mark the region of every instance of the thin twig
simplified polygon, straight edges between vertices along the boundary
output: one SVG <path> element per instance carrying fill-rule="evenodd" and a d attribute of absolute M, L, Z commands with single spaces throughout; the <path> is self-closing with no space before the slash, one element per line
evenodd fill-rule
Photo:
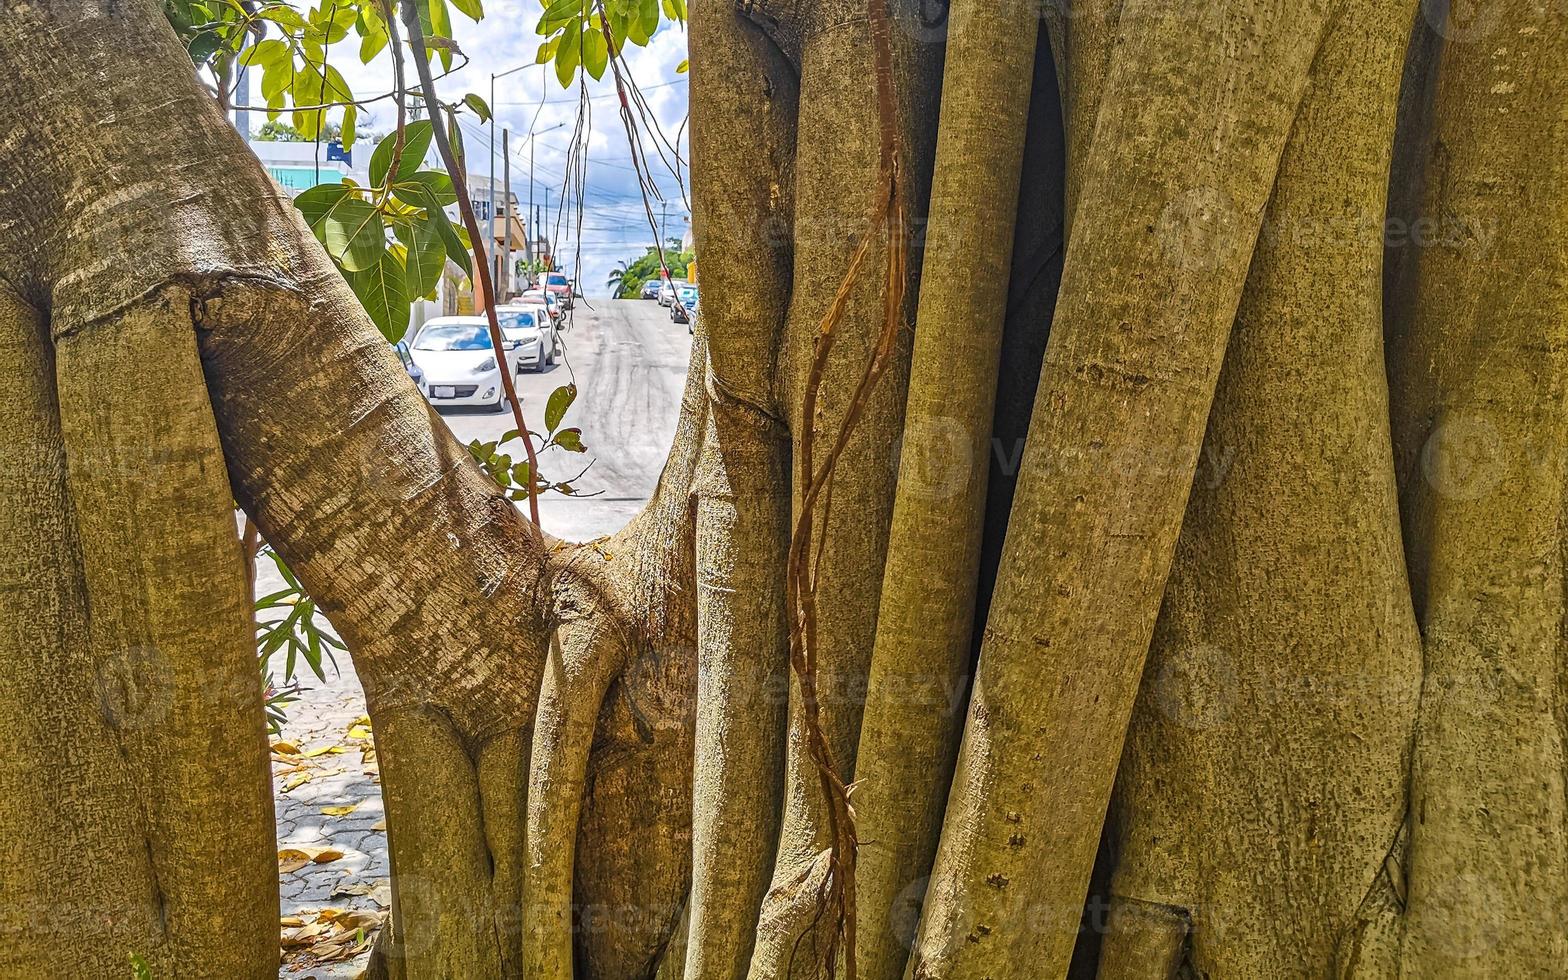
<path fill-rule="evenodd" d="M 505 356 L 504 340 L 495 311 L 495 297 L 484 240 L 478 226 L 467 190 L 465 173 L 455 157 L 445 127 L 437 116 L 440 104 L 435 95 L 434 82 L 415 3 L 404 2 L 402 9 L 410 47 L 421 83 L 423 99 L 432 124 L 434 142 L 453 182 L 458 206 L 473 246 L 476 271 L 482 292 L 491 340 L 495 351 L 504 393 L 511 406 L 518 433 L 523 442 L 529 466 L 528 496 L 530 517 L 536 527 L 540 525 L 537 484 L 539 475 L 532 434 L 526 423 Z"/>
<path fill-rule="evenodd" d="M 817 568 L 827 532 L 828 506 L 836 467 L 877 386 L 890 365 L 902 319 L 906 278 L 907 249 L 900 181 L 890 21 L 886 0 L 867 0 L 876 84 L 879 131 L 879 166 L 867 230 L 819 329 L 800 416 L 804 421 L 797 463 L 802 503 L 790 546 L 786 582 L 792 616 L 790 624 L 791 663 L 799 678 L 807 744 L 825 800 L 830 842 L 829 876 L 818 902 L 829 914 L 833 928 L 823 955 L 829 978 L 835 975 L 840 948 L 848 980 L 856 978 L 856 851 L 858 844 L 849 788 L 839 776 L 830 746 L 821 728 L 817 678 Z M 827 457 L 818 468 L 815 459 L 815 412 L 828 358 L 852 288 L 861 271 L 877 229 L 886 229 L 887 246 L 882 324 L 873 352 L 853 393 Z M 813 556 L 818 498 L 823 499 L 821 539 Z"/>

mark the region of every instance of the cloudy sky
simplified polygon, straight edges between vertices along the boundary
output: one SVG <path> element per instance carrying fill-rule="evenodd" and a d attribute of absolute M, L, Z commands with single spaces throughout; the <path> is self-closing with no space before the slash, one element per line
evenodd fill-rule
<path fill-rule="evenodd" d="M 551 66 L 533 65 L 541 37 L 534 31 L 543 9 L 542 0 L 485 0 L 486 17 L 476 25 L 453 8 L 452 19 L 458 44 L 470 62 L 436 84 L 443 100 L 451 103 L 470 91 L 490 101 L 495 115 L 495 174 L 501 175 L 501 128 L 511 128 L 512 190 L 526 210 L 529 200 L 530 131 L 533 135 L 534 204 L 551 208 L 546 237 L 557 240 L 557 256 L 588 296 L 606 295 L 605 278 L 616 263 L 640 255 L 653 241 L 610 71 L 597 83 L 583 74 L 570 90 L 562 88 Z M 680 150 L 680 179 L 659 159 L 652 137 L 644 133 L 643 142 L 652 176 L 664 201 L 650 197 L 655 218 L 667 213 L 666 237 L 685 235 L 689 228 L 688 194 L 682 192 L 686 154 L 687 76 L 675 71 L 687 52 L 685 28 L 665 23 L 646 48 L 628 46 L 626 65 L 663 133 Z M 568 160 L 577 127 L 582 82 L 587 84 L 588 120 L 577 138 L 587 142 L 587 164 L 580 237 L 575 222 L 576 189 L 569 191 L 565 221 L 560 210 Z M 334 61 L 359 97 L 391 90 L 391 63 L 385 52 L 366 67 L 351 58 Z M 464 133 L 471 174 L 490 173 L 490 127 L 468 113 Z M 381 102 L 360 115 L 360 131 L 387 132 L 395 123 L 394 112 Z M 354 51 L 357 41 L 352 33 L 340 50 Z M 513 72 L 495 80 L 495 98 L 491 100 L 491 75 Z M 665 158 L 676 164 L 666 147 Z"/>

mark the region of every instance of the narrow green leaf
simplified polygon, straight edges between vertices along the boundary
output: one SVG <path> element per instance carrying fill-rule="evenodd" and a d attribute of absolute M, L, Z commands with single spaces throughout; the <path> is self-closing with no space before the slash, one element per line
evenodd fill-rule
<path fill-rule="evenodd" d="M 481 0 L 451 0 L 452 4 L 461 12 L 475 22 L 480 21 L 484 15 Z"/>
<path fill-rule="evenodd" d="M 480 96 L 474 93 L 464 95 L 463 100 L 475 113 L 481 122 L 487 122 L 491 117 L 491 111 L 485 100 Z"/>
<path fill-rule="evenodd" d="M 455 112 L 448 110 L 448 139 L 453 159 L 460 165 L 466 160 L 466 153 L 462 131 Z"/>
<path fill-rule="evenodd" d="M 553 390 L 547 401 L 544 418 L 546 430 L 553 433 L 556 428 L 575 399 L 577 394 L 577 388 L 573 382 Z"/>
<path fill-rule="evenodd" d="M 350 104 L 344 108 L 340 129 L 340 142 L 345 147 L 352 147 L 354 142 L 358 111 L 357 106 Z"/>
<path fill-rule="evenodd" d="M 575 20 L 568 23 L 560 39 L 555 56 L 555 67 L 558 80 L 563 87 L 570 87 L 578 66 L 581 49 L 579 23 Z"/>
<path fill-rule="evenodd" d="M 582 51 L 583 67 L 596 80 L 602 79 L 608 60 L 608 46 L 602 30 L 596 27 L 591 27 L 582 34 L 583 47 Z"/>
<path fill-rule="evenodd" d="M 427 188 L 425 192 L 427 213 L 436 219 L 437 227 L 444 243 L 449 258 L 459 266 L 471 280 L 473 276 L 472 259 L 467 246 L 459 235 L 458 229 L 454 228 L 441 206 Z"/>

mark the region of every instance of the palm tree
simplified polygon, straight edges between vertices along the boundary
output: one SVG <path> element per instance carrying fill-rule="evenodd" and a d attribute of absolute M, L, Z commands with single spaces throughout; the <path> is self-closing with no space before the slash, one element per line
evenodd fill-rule
<path fill-rule="evenodd" d="M 606 284 L 610 291 L 612 298 L 618 298 L 621 294 L 623 285 L 628 274 L 627 264 L 623 261 L 610 272 Z"/>

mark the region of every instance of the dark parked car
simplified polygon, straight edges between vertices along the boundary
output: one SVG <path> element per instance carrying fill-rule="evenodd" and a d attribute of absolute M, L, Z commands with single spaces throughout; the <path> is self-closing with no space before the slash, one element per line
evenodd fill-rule
<path fill-rule="evenodd" d="M 640 292 L 640 298 L 644 300 L 654 300 L 658 299 L 660 290 L 660 281 L 656 279 L 652 279 L 645 282 L 642 286 Z"/>
<path fill-rule="evenodd" d="M 408 345 L 406 341 L 399 341 L 394 347 L 407 372 L 419 390 L 424 394 L 424 374 L 421 368 L 413 361 Z"/>
<path fill-rule="evenodd" d="M 675 286 L 675 302 L 671 304 L 670 312 L 672 321 L 678 324 L 685 324 L 690 325 L 692 313 L 698 303 L 698 287 L 692 284 L 682 283 Z"/>

